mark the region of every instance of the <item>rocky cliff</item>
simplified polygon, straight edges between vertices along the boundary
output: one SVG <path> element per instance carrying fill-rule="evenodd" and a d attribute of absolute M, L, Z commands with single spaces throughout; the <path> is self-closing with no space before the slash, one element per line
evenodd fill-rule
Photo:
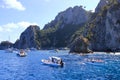
<path fill-rule="evenodd" d="M 90 51 L 88 47 L 89 43 L 88 39 L 83 37 L 84 36 L 79 36 L 79 37 L 75 39 L 70 50 L 70 53 L 87 53 L 92 52 L 91 49 Z"/>
<path fill-rule="evenodd" d="M 21 49 L 32 48 L 39 48 L 40 47 L 40 43 L 38 42 L 40 42 L 38 36 L 40 32 L 40 30 L 39 26 L 35 25 L 31 25 L 20 35 L 20 39 L 15 42 L 14 47 L 17 48 Z"/>
<path fill-rule="evenodd" d="M 34 25 L 29 26 L 21 35 L 19 41 L 18 39 L 14 45 L 17 48 L 29 48 L 33 47 L 37 48 L 41 47 L 42 48 L 57 48 L 64 47 L 68 46 L 72 41 L 73 43 L 71 46 L 71 52 L 88 52 L 88 48 L 89 48 L 94 51 L 107 51 L 120 50 L 120 14 L 120 0 L 101 0 L 96 9 L 95 13 L 92 13 L 92 17 L 90 12 L 86 11 L 81 7 L 83 6 L 76 6 L 72 8 L 68 8 L 68 9 L 64 11 L 59 13 L 55 18 L 54 20 L 47 24 L 45 26 L 43 30 L 40 30 L 38 26 Z M 89 41 L 89 45 L 84 42 L 84 39 Z M 79 37 L 82 35 L 85 37 L 83 39 Z M 76 38 L 77 37 L 79 38 Z"/>
<path fill-rule="evenodd" d="M 97 13 L 101 11 L 103 6 L 107 6 L 105 5 L 109 4 L 109 0 L 100 0 L 100 2 L 99 3 L 95 9 L 95 13 Z"/>
<path fill-rule="evenodd" d="M 65 27 L 65 24 L 69 24 L 76 25 L 84 23 L 89 20 L 90 14 L 90 12 L 89 12 L 82 8 L 84 7 L 81 6 L 76 6 L 72 8 L 71 7 L 62 12 L 61 12 L 56 16 L 54 20 L 49 23 L 45 25 L 44 29 L 47 29 L 53 27 L 57 27 L 61 28 Z"/>
<path fill-rule="evenodd" d="M 82 6 L 74 6 L 76 7 L 66 9 L 65 11 L 61 12 L 56 16 L 54 20 L 47 24 L 45 26 L 41 33 L 41 34 L 45 34 L 43 35 L 41 35 L 41 39 L 42 39 L 41 41 L 42 47 L 57 47 L 57 48 L 61 47 L 65 47 L 69 45 L 70 43 L 71 36 L 89 20 L 91 13 L 92 12 L 89 12 L 83 9 Z"/>
<path fill-rule="evenodd" d="M 62 12 L 61 12 L 56 16 L 54 20 L 44 26 L 43 30 L 40 30 L 38 26 L 34 25 L 29 26 L 21 35 L 19 40 L 16 41 L 14 45 L 15 48 L 25 49 L 26 48 L 32 48 L 32 47 L 45 49 L 48 48 L 56 48 L 65 47 L 69 45 L 70 43 L 71 36 L 82 26 L 89 20 L 91 13 L 92 12 L 89 12 L 82 8 L 82 6 L 76 6 L 72 8 L 71 7 Z"/>
<path fill-rule="evenodd" d="M 120 14 L 119 16 L 120 12 L 120 4 L 119 0 L 107 0 L 101 0 L 99 4 L 98 3 L 98 8 L 101 5 L 102 1 L 103 1 L 103 3 L 106 1 L 107 1 L 107 4 L 104 5 L 99 8 L 100 12 L 98 12 L 98 9 L 96 9 L 98 13 L 94 14 L 93 13 L 93 17 L 89 23 L 87 29 L 88 27 L 88 31 L 87 36 L 89 36 L 91 44 L 90 48 L 95 51 L 107 51 L 120 50 Z"/>
<path fill-rule="evenodd" d="M 89 41 L 89 45 L 87 46 L 86 47 L 83 40 L 82 42 L 81 39 L 75 40 L 73 41 L 75 41 L 72 46 L 71 49 L 72 51 L 77 52 L 83 52 L 81 47 L 81 45 L 82 44 L 86 50 L 83 51 L 87 51 L 87 47 L 88 48 L 94 51 L 120 51 L 120 14 L 119 16 L 120 12 L 120 0 L 100 0 L 100 1 L 97 7 L 96 8 L 95 14 L 94 12 L 91 17 L 91 18 L 84 26 L 81 33 L 81 30 L 78 30 L 75 35 L 73 36 L 78 35 L 78 39 L 80 35 L 82 35 L 88 39 Z M 82 43 L 80 45 L 80 41 Z"/>

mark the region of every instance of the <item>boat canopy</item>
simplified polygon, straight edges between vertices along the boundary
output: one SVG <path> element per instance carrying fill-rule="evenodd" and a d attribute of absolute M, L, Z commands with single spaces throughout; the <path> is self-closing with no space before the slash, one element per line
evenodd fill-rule
<path fill-rule="evenodd" d="M 61 60 L 61 58 L 55 56 L 51 56 L 50 59 L 51 60 L 52 59 Z"/>
<path fill-rule="evenodd" d="M 61 58 L 53 56 L 49 57 L 51 59 L 49 60 L 55 63 L 59 63 L 63 60 Z"/>

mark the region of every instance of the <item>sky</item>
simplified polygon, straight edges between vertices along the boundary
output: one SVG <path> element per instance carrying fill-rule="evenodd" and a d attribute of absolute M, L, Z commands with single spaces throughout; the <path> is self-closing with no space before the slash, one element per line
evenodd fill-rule
<path fill-rule="evenodd" d="M 44 25 L 52 21 L 56 17 L 58 13 L 65 10 L 70 7 L 79 6 L 81 5 L 86 6 L 85 10 L 93 10 L 94 12 L 95 7 L 96 7 L 100 0 L 0 0 L 0 42 L 3 41 L 9 41 L 14 43 L 17 39 L 19 39 L 21 33 L 30 25 L 38 25 L 40 28 L 41 30 L 44 26 Z"/>

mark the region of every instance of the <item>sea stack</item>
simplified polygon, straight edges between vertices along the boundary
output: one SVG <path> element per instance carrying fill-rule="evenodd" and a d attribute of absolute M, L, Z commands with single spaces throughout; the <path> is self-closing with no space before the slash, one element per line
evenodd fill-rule
<path fill-rule="evenodd" d="M 20 39 L 15 42 L 14 47 L 20 49 L 33 48 L 34 47 L 35 48 L 39 48 L 40 44 L 39 45 L 38 35 L 40 31 L 40 30 L 39 26 L 35 25 L 31 25 L 20 35 Z"/>
<path fill-rule="evenodd" d="M 81 36 L 79 37 L 74 41 L 70 50 L 70 53 L 87 53 L 91 52 L 88 48 L 89 43 L 88 39 L 83 37 L 84 36 Z"/>

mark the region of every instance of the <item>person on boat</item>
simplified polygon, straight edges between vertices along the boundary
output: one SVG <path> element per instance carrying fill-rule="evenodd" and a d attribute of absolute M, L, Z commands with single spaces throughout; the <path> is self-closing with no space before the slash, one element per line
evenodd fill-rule
<path fill-rule="evenodd" d="M 20 54 L 24 55 L 25 53 L 23 49 L 22 51 L 21 49 Z"/>
<path fill-rule="evenodd" d="M 55 59 L 51 58 L 51 61 L 54 62 L 54 60 Z"/>
<path fill-rule="evenodd" d="M 63 66 L 63 61 L 61 59 L 59 63 L 61 66 L 62 68 Z"/>

